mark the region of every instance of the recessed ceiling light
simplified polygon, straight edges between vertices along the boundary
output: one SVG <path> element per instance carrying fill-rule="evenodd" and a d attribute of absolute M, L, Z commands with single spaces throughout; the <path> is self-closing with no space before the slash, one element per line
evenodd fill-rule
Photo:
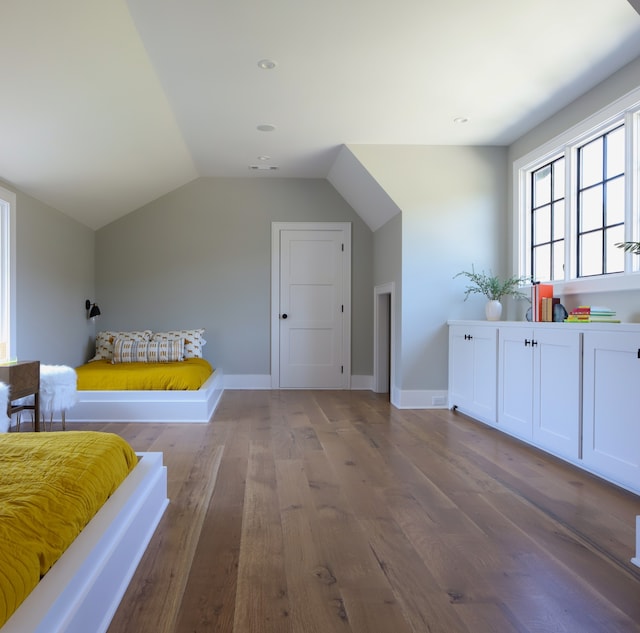
<path fill-rule="evenodd" d="M 271 160 L 271 156 L 265 155 L 261 155 L 257 156 L 257 159 L 261 161 L 267 161 Z"/>
<path fill-rule="evenodd" d="M 274 60 L 269 59 L 265 58 L 266 59 L 262 59 L 257 62 L 258 67 L 265 70 L 270 70 L 275 68 L 277 64 Z"/>
<path fill-rule="evenodd" d="M 453 122 L 457 124 L 463 124 L 469 122 L 469 117 L 459 116 L 453 119 Z"/>
<path fill-rule="evenodd" d="M 258 131 L 269 132 L 273 131 L 276 129 L 274 125 L 270 124 L 261 124 L 257 126 Z"/>
<path fill-rule="evenodd" d="M 249 169 L 251 170 L 262 171 L 274 171 L 278 170 L 278 166 L 268 165 L 249 165 Z"/>

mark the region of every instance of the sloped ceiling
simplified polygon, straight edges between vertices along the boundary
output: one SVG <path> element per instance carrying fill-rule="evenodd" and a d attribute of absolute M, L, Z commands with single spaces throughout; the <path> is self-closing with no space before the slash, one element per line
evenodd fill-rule
<path fill-rule="evenodd" d="M 325 0 L 321 1 L 197 0 L 4 0 L 0 5 L 3 36 L 0 40 L 0 179 L 95 229 L 200 176 L 269 177 L 313 177 L 345 182 L 348 158 L 337 159 L 343 144 L 430 144 L 506 145 L 640 54 L 640 17 L 627 0 L 539 0 L 533 4 L 503 0 L 451 0 L 437 2 L 425 0 Z M 257 64 L 262 58 L 276 61 L 274 69 L 262 70 Z M 455 117 L 468 117 L 468 123 L 454 124 Z M 263 124 L 273 125 L 274 131 L 258 131 Z M 250 166 L 278 168 L 254 170 Z"/>

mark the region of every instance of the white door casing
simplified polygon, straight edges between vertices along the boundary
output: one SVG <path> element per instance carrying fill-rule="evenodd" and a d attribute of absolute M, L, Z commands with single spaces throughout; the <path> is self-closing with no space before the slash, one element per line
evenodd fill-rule
<path fill-rule="evenodd" d="M 347 223 L 272 223 L 272 300 L 271 337 L 272 343 L 271 366 L 272 388 L 346 389 L 350 388 L 350 327 L 351 225 Z"/>

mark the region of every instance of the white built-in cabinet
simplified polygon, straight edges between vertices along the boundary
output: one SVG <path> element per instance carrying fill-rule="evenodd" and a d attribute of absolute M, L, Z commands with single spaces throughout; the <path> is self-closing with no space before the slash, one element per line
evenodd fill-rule
<path fill-rule="evenodd" d="M 501 327 L 499 341 L 498 400 L 497 425 L 524 439 L 531 441 L 561 456 L 578 459 L 580 438 L 580 404 L 581 336 L 578 331 L 567 329 L 563 330 L 525 327 Z"/>
<path fill-rule="evenodd" d="M 584 324 L 464 321 L 451 321 L 449 336 L 449 406 L 569 461 L 629 490 L 640 493 L 640 324 Z"/>

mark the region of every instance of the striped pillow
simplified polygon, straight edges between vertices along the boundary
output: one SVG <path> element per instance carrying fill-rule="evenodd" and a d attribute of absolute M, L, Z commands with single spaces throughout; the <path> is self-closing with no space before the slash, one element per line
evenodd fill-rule
<path fill-rule="evenodd" d="M 144 331 L 132 331 L 128 332 L 106 331 L 98 332 L 96 336 L 96 351 L 95 355 L 89 362 L 100 360 L 112 360 L 113 356 L 113 346 L 114 342 L 117 338 L 138 341 L 147 341 L 151 340 L 152 330 L 146 330 Z"/>
<path fill-rule="evenodd" d="M 184 360 L 184 339 L 169 341 L 137 341 L 117 338 L 114 342 L 113 347 L 113 355 L 112 364 L 123 363 L 141 362 L 146 363 L 164 363 Z"/>

